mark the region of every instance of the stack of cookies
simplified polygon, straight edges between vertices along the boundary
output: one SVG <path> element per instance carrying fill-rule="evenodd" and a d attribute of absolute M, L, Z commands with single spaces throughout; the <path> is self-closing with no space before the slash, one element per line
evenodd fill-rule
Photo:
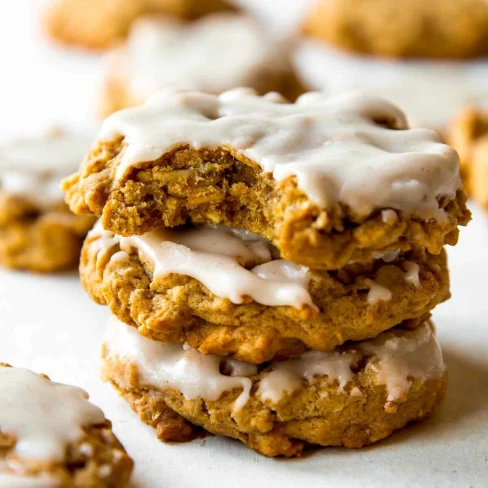
<path fill-rule="evenodd" d="M 469 221 L 456 151 L 441 143 L 435 131 L 409 128 L 403 113 L 384 100 L 360 95 L 345 95 L 331 100 L 320 93 L 307 93 L 291 104 L 274 92 L 261 97 L 250 89 L 237 89 L 218 95 L 170 90 L 158 93 L 143 106 L 114 113 L 105 121 L 97 141 L 77 173 L 63 182 L 72 211 L 100 217 L 85 242 L 80 263 L 83 285 L 96 302 L 108 305 L 113 315 L 103 348 L 104 375 L 162 440 L 187 441 L 205 431 L 238 439 L 266 456 L 298 456 L 307 445 L 361 447 L 386 437 L 409 422 L 427 416 L 444 396 L 447 372 L 429 318 L 430 310 L 449 297 L 449 281 L 444 244 L 456 244 L 459 226 Z"/>

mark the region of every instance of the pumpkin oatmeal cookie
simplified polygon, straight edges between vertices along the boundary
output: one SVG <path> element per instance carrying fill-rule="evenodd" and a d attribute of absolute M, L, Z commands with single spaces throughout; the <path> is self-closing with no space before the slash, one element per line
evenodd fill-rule
<path fill-rule="evenodd" d="M 449 297 L 449 279 L 445 253 L 430 255 L 421 250 L 376 256 L 376 260 L 366 265 L 350 265 L 338 271 L 312 270 L 272 256 L 275 251 L 267 241 L 239 230 L 220 227 L 199 227 L 157 231 L 141 236 L 119 237 L 97 225 L 85 241 L 81 259 L 80 272 L 83 285 L 95 302 L 108 305 L 112 313 L 148 338 L 168 343 L 187 343 L 205 354 L 228 355 L 240 360 L 256 364 L 301 353 L 308 349 L 327 351 L 346 341 L 371 338 L 401 322 L 408 320 L 412 328 L 418 325 L 438 303 Z"/>
<path fill-rule="evenodd" d="M 350 93 L 331 99 L 320 93 L 305 93 L 293 105 L 274 92 L 260 97 L 251 89 L 237 89 L 218 95 L 169 90 L 160 93 L 143 106 L 114 113 L 105 121 L 97 141 L 78 172 L 64 181 L 67 202 L 74 213 L 100 216 L 103 227 L 123 236 L 143 233 L 166 226 L 173 227 L 188 223 L 220 224 L 242 228 L 271 240 L 284 259 L 316 269 L 338 269 L 350 262 L 363 263 L 371 261 L 374 253 L 423 247 L 430 253 L 439 254 L 444 244 L 456 245 L 459 225 L 465 225 L 470 217 L 461 183 L 457 153 L 442 142 L 436 132 L 426 129 L 410 129 L 402 112 L 385 100 Z"/>
<path fill-rule="evenodd" d="M 459 153 L 461 162 L 461 172 L 464 182 L 466 190 L 470 196 L 486 209 L 488 209 L 488 113 L 486 110 L 470 107 L 464 110 L 455 117 L 448 131 L 448 139 L 450 143 Z"/>
<path fill-rule="evenodd" d="M 155 427 L 160 440 L 166 440 L 164 414 L 159 429 L 157 419 L 168 407 L 190 423 L 201 427 L 214 434 L 238 439 L 259 453 L 268 456 L 300 456 L 304 448 L 311 445 L 361 447 L 383 439 L 412 421 L 421 419 L 430 414 L 445 394 L 447 377 L 441 350 L 428 323 L 413 331 L 394 329 L 372 340 L 352 343 L 330 352 L 310 352 L 284 361 L 253 365 L 217 356 L 204 356 L 188 346 L 160 344 L 143 337 L 132 328 L 112 319 L 103 348 L 104 376 L 141 416 L 143 420 Z"/>
<path fill-rule="evenodd" d="M 429 0 L 317 0 L 306 19 L 304 26 L 305 34 L 351 51 L 393 57 L 454 58 L 470 58 L 488 55 L 488 4 L 483 0 Z"/>
<path fill-rule="evenodd" d="M 76 488 L 123 488 L 127 486 L 132 470 L 133 462 L 113 433 L 111 424 L 100 409 L 88 401 L 88 394 L 80 388 L 53 382 L 46 376 L 37 374 L 25 369 L 15 368 L 0 362 L 0 396 L 2 404 L 0 411 L 0 487 Z"/>
<path fill-rule="evenodd" d="M 111 47 L 126 37 L 133 22 L 140 17 L 147 14 L 161 13 L 184 19 L 194 19 L 215 11 L 234 9 L 224 0 L 102 0 L 52 0 L 44 18 L 44 30 L 48 36 L 63 43 L 91 49 L 103 49 Z"/>
<path fill-rule="evenodd" d="M 153 16 L 138 20 L 132 27 L 126 43 L 107 56 L 101 103 L 101 111 L 104 116 L 124 108 L 140 105 L 152 94 L 167 85 L 189 88 L 209 93 L 220 93 L 239 86 L 250 86 L 262 94 L 275 90 L 292 100 L 305 91 L 292 66 L 289 43 L 278 42 L 256 21 L 248 16 L 228 13 L 216 13 L 191 23 L 163 16 Z"/>
<path fill-rule="evenodd" d="M 90 146 L 90 138 L 60 133 L 55 133 L 45 138 L 18 140 L 0 145 L 0 265 L 10 268 L 42 272 L 50 272 L 77 267 L 83 239 L 95 222 L 91 216 L 77 216 L 72 214 L 63 200 L 63 195 L 59 188 L 60 180 L 72 171 L 79 159 Z"/>

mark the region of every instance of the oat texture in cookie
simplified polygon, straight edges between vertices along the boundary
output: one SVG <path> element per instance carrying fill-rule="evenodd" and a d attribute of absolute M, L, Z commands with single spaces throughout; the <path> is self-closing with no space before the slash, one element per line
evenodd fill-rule
<path fill-rule="evenodd" d="M 167 343 L 188 343 L 202 352 L 226 355 L 252 363 L 259 363 L 278 357 L 282 358 L 300 353 L 307 349 L 329 350 L 346 341 L 370 338 L 407 319 L 413 328 L 440 302 L 449 297 L 449 281 L 445 253 L 431 255 L 421 250 L 404 253 L 398 251 L 376 254 L 372 263 L 365 265 L 350 265 L 336 272 L 315 270 L 281 259 L 269 241 L 247 231 L 219 226 L 201 226 L 159 230 L 140 236 L 121 237 L 103 229 L 99 222 L 88 235 L 83 248 L 80 267 L 81 281 L 91 297 L 98 303 L 106 304 L 119 319 L 137 328 L 142 335 Z"/>
<path fill-rule="evenodd" d="M 203 355 L 188 346 L 162 344 L 142 337 L 133 329 L 112 318 L 103 349 L 105 375 L 143 418 L 150 418 L 147 409 L 155 416 L 162 403 L 187 420 L 215 434 L 239 439 L 257 452 L 269 456 L 300 456 L 305 445 L 361 447 L 386 437 L 410 421 L 422 418 L 429 414 L 444 395 L 446 384 L 446 370 L 440 348 L 428 322 L 413 331 L 394 329 L 368 341 L 353 343 L 329 352 L 308 352 L 284 361 L 253 365 L 214 355 Z"/>
<path fill-rule="evenodd" d="M 77 173 L 63 182 L 72 211 L 101 215 L 104 227 L 121 235 L 139 234 L 161 226 L 177 226 L 187 222 L 217 224 L 241 227 L 270 239 L 286 260 L 316 268 L 337 269 L 350 262 L 369 262 L 373 253 L 423 246 L 431 253 L 439 253 L 445 243 L 456 244 L 459 226 L 469 220 L 459 174 L 458 156 L 452 148 L 442 143 L 436 132 L 425 129 L 410 129 L 402 112 L 394 106 L 379 98 L 350 94 L 331 99 L 320 93 L 307 93 L 291 105 L 275 92 L 261 97 L 250 89 L 237 89 L 218 95 L 177 91 L 168 89 L 151 98 L 144 106 L 117 112 L 105 121 L 96 144 Z"/>
<path fill-rule="evenodd" d="M 210 93 L 220 93 L 239 86 L 249 86 L 264 94 L 269 91 L 276 91 L 293 100 L 304 91 L 293 70 L 290 58 L 290 43 L 276 41 L 256 20 L 244 15 L 225 13 L 217 13 L 191 23 L 164 16 L 144 18 L 135 23 L 125 44 L 108 55 L 102 99 L 102 113 L 108 114 L 120 109 L 141 104 L 152 94 L 164 86 L 184 87 Z"/>
<path fill-rule="evenodd" d="M 74 487 L 126 487 L 132 470 L 132 461 L 112 432 L 110 423 L 99 408 L 88 401 L 88 394 L 80 388 L 50 381 L 47 377 L 25 369 L 15 368 L 0 363 L 0 394 L 2 401 L 0 412 L 0 437 L 2 448 L 0 452 L 0 483 L 2 487 L 42 487 L 51 488 Z"/>

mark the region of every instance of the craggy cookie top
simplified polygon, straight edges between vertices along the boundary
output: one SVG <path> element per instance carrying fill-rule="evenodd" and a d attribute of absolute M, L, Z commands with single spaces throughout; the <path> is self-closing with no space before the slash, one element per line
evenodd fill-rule
<path fill-rule="evenodd" d="M 92 140 L 89 135 L 67 133 L 57 131 L 43 137 L 18 139 L 0 144 L 0 188 L 8 193 L 25 195 L 41 206 L 63 200 L 63 195 L 59 187 L 61 179 L 76 170 L 84 155 L 90 147 Z"/>
<path fill-rule="evenodd" d="M 383 333 L 374 339 L 350 344 L 329 352 L 310 351 L 294 358 L 266 364 L 260 373 L 258 366 L 215 355 L 204 355 L 186 345 L 170 345 L 152 341 L 139 335 L 136 330 L 112 318 L 105 339 L 106 354 L 135 364 L 138 369 L 140 383 L 157 387 L 163 390 L 168 388 L 180 391 L 186 399 L 202 398 L 206 400 L 215 401 L 226 391 L 241 387 L 242 392 L 235 402 L 234 409 L 239 410 L 245 406 L 252 394 L 264 401 L 273 404 L 280 402 L 284 395 L 314 383 L 318 378 L 326 376 L 337 381 L 337 388 L 345 394 L 344 387 L 353 380 L 361 360 L 365 371 L 370 370 L 375 376 L 375 384 L 386 386 L 388 403 L 405 400 L 414 378 L 423 382 L 442 376 L 445 370 L 441 349 L 428 322 L 413 331 L 397 329 Z M 255 393 L 250 393 L 254 382 L 258 384 Z M 359 393 L 352 389 L 350 394 Z"/>
<path fill-rule="evenodd" d="M 441 219 L 445 215 L 439 204 L 440 198 L 454 199 L 461 184 L 457 152 L 442 142 L 436 132 L 426 129 L 410 129 L 403 113 L 396 107 L 380 98 L 351 94 L 328 99 L 323 93 L 310 93 L 303 95 L 292 105 L 275 93 L 259 97 L 250 89 L 234 89 L 218 96 L 194 92 L 166 90 L 152 97 L 146 105 L 113 114 L 105 121 L 98 140 L 110 140 L 122 136 L 126 145 L 116 171 L 116 178 L 122 180 L 143 163 L 156 160 L 177 147 L 188 145 L 196 149 L 226 147 L 244 155 L 280 181 L 291 176 L 296 177 L 298 186 L 313 202 L 325 208 L 340 204 L 347 207 L 354 216 L 365 217 L 377 209 L 390 208 L 425 219 Z"/>
<path fill-rule="evenodd" d="M 124 58 L 124 69 L 128 78 L 132 95 L 143 102 L 153 92 L 165 85 L 182 86 L 215 94 L 242 85 L 253 85 L 255 76 L 265 73 L 286 71 L 290 69 L 286 52 L 284 47 L 273 41 L 255 20 L 242 15 L 220 13 L 211 15 L 192 23 L 186 23 L 175 18 L 163 17 L 150 17 L 139 20 L 132 28 L 126 46 L 122 51 Z"/>

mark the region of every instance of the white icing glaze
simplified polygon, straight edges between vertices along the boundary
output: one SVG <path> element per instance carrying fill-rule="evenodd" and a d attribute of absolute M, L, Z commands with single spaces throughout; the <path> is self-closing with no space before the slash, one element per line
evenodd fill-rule
<path fill-rule="evenodd" d="M 10 193 L 27 195 L 40 205 L 63 200 L 63 194 L 60 188 L 60 180 L 77 170 L 93 139 L 92 135 L 55 133 L 42 137 L 27 139 L 18 139 L 0 145 L 0 188 Z"/>
<path fill-rule="evenodd" d="M 117 112 L 106 119 L 99 136 L 100 141 L 123 135 L 126 143 L 117 172 L 117 178 L 123 178 L 129 170 L 142 162 L 155 160 L 176 147 L 187 144 L 195 148 L 231 147 L 257 163 L 279 181 L 293 175 L 297 177 L 298 186 L 316 203 L 326 208 L 338 202 L 348 206 L 358 215 L 366 216 L 376 209 L 393 208 L 408 214 L 414 213 L 424 219 L 441 218 L 446 214 L 439 208 L 437 198 L 445 196 L 453 199 L 460 184 L 458 156 L 452 148 L 441 143 L 438 134 L 428 129 L 410 129 L 402 112 L 383 99 L 355 94 L 346 94 L 332 99 L 319 92 L 301 95 L 295 104 L 289 104 L 276 95 L 259 97 L 251 89 L 236 89 L 217 96 L 202 93 L 177 91 L 168 89 L 154 96 L 144 106 Z M 393 121 L 400 130 L 386 129 L 373 121 Z"/>
<path fill-rule="evenodd" d="M 157 230 L 141 236 L 120 237 L 102 228 L 99 222 L 90 233 L 90 237 L 99 238 L 91 244 L 97 256 L 101 256 L 118 243 L 122 251 L 129 252 L 136 248 L 142 260 L 147 260 L 154 268 L 154 277 L 161 277 L 173 273 L 190 276 L 199 281 L 218 297 L 227 298 L 236 304 L 243 303 L 246 296 L 264 305 L 273 306 L 285 305 L 301 308 L 306 305 L 316 309 L 306 288 L 310 279 L 308 268 L 282 260 L 272 260 L 268 242 L 249 233 L 243 234 L 223 227 L 203 226 L 188 228 Z M 254 260 L 269 261 L 248 271 L 242 264 Z M 117 252 L 116 260 L 122 258 Z"/>
<path fill-rule="evenodd" d="M 51 382 L 40 376 L 28 370 L 15 368 L 0 367 L 0 396 L 2 403 L 0 410 L 0 430 L 15 437 L 16 441 L 13 452 L 19 457 L 33 460 L 62 461 L 68 444 L 79 439 L 83 435 L 82 427 L 99 424 L 104 421 L 103 411 L 88 401 L 88 394 L 82 389 L 72 386 Z"/>
<path fill-rule="evenodd" d="M 296 358 L 292 358 L 284 361 L 271 364 L 272 371 L 264 375 L 259 384 L 257 392 L 258 396 L 264 401 L 275 403 L 279 402 L 282 397 L 285 393 L 291 394 L 302 386 L 304 381 L 310 384 L 320 377 L 327 376 L 333 380 L 337 380 L 339 385 L 339 391 L 344 392 L 344 386 L 354 377 L 351 368 L 356 358 L 354 352 L 343 352 L 333 351 L 329 352 L 309 351 Z"/>
<path fill-rule="evenodd" d="M 392 292 L 385 286 L 379 283 L 372 280 L 367 280 L 367 284 L 371 287 L 368 293 L 367 300 L 368 304 L 372 305 L 380 301 L 387 301 L 391 300 L 392 296 Z"/>
<path fill-rule="evenodd" d="M 388 59 L 371 56 L 364 56 L 338 50 L 323 43 L 307 41 L 301 44 L 297 52 L 296 59 L 301 74 L 308 83 L 316 89 L 323 89 L 333 97 L 352 90 L 359 90 L 374 95 L 379 93 L 404 109 L 415 126 L 425 126 L 442 129 L 460 109 L 467 105 L 488 106 L 488 63 L 486 59 L 457 61 L 427 60 L 408 60 Z"/>
<path fill-rule="evenodd" d="M 350 395 L 354 397 L 354 396 L 357 397 L 362 396 L 362 392 L 361 391 L 358 387 L 353 387 L 351 390 Z"/>
<path fill-rule="evenodd" d="M 188 88 L 210 93 L 219 93 L 240 86 L 253 85 L 256 76 L 289 69 L 285 50 L 267 34 L 257 22 L 247 16 L 224 13 L 219 13 L 207 16 L 193 23 L 185 23 L 169 17 L 156 17 L 144 18 L 136 22 L 132 29 L 125 48 L 122 54 L 126 68 L 130 91 L 134 99 L 144 102 L 148 96 L 163 86 L 169 85 Z"/>
<path fill-rule="evenodd" d="M 396 223 L 398 220 L 398 215 L 394 210 L 388 209 L 387 210 L 383 210 L 381 213 L 383 223 L 387 224 L 392 223 Z"/>
<path fill-rule="evenodd" d="M 413 331 L 397 330 L 380 334 L 376 339 L 349 344 L 342 353 L 337 350 L 329 352 L 310 351 L 300 356 L 280 362 L 270 362 L 270 370 L 264 374 L 258 385 L 257 394 L 263 401 L 277 404 L 285 393 L 290 394 L 325 375 L 338 382 L 338 391 L 345 394 L 344 388 L 354 375 L 351 368 L 357 361 L 359 351 L 369 357 L 366 368 L 372 370 L 377 385 L 386 385 L 389 401 L 401 400 L 408 392 L 413 378 L 425 381 L 438 377 L 444 373 L 445 369 L 441 350 L 429 325 L 425 323 Z M 152 341 L 140 335 L 135 328 L 126 325 L 111 317 L 105 341 L 108 357 L 134 364 L 138 369 L 141 383 L 162 389 L 171 388 L 181 391 L 187 399 L 200 398 L 214 402 L 226 391 L 240 387 L 242 391 L 235 404 L 236 409 L 242 408 L 248 401 L 252 384 L 250 377 L 256 373 L 256 366 L 214 355 L 204 355 L 186 345 L 169 345 Z M 357 388 L 353 388 L 350 395 L 357 396 L 363 393 Z M 228 369 L 232 376 L 221 374 Z"/>
<path fill-rule="evenodd" d="M 439 377 L 444 373 L 446 368 L 443 359 L 441 349 L 431 329 L 427 323 L 412 331 L 400 332 L 401 331 L 387 332 L 380 335 L 376 339 L 360 342 L 357 348 L 365 354 L 373 356 L 377 359 L 367 364 L 367 368 L 374 371 L 377 384 L 386 386 L 388 394 L 387 401 L 396 401 L 404 399 L 408 393 L 413 379 L 425 381 Z"/>
<path fill-rule="evenodd" d="M 109 324 L 105 343 L 111 355 L 115 355 L 121 358 L 126 358 L 137 365 L 141 382 L 151 385 L 156 385 L 164 389 L 170 388 L 178 390 L 189 400 L 200 398 L 210 401 L 218 400 L 224 392 L 237 388 L 242 390 L 234 405 L 237 410 L 247 403 L 252 385 L 251 379 L 243 376 L 228 376 L 221 373 L 221 367 L 226 358 L 214 355 L 203 355 L 194 349 L 173 344 L 165 344 L 147 339 L 140 335 L 136 329 L 121 323 L 116 319 L 112 317 Z M 233 367 L 240 369 L 234 361 Z"/>
<path fill-rule="evenodd" d="M 105 465 L 101 465 L 98 470 L 98 476 L 103 479 L 104 478 L 108 478 L 112 473 L 112 466 L 107 464 L 103 464 Z"/>
<path fill-rule="evenodd" d="M 0 473 L 0 487 L 3 488 L 62 488 L 60 483 L 57 481 L 55 479 L 43 476 L 25 476 L 13 474 L 4 474 Z"/>
<path fill-rule="evenodd" d="M 404 261 L 403 265 L 405 269 L 405 281 L 410 284 L 413 284 L 416 288 L 421 286 L 419 274 L 420 269 L 418 264 L 410 261 Z"/>
<path fill-rule="evenodd" d="M 398 249 L 390 251 L 386 252 L 380 252 L 374 251 L 372 252 L 372 256 L 374 260 L 381 260 L 385 262 L 386 263 L 390 263 L 396 260 L 402 251 Z"/>

